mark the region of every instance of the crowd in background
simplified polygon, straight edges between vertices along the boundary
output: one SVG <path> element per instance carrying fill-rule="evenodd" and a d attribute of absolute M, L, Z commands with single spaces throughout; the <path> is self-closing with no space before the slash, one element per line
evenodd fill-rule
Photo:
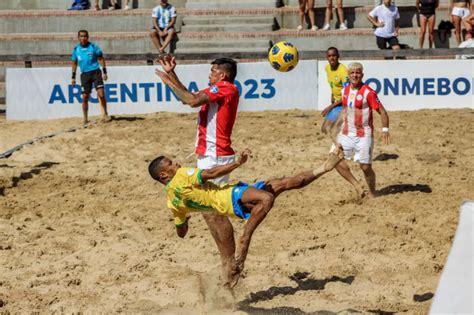
<path fill-rule="evenodd" d="M 374 7 L 366 18 L 372 23 L 377 46 L 380 49 L 400 49 L 401 46 L 398 39 L 400 14 L 394 0 L 374 0 Z M 454 30 L 457 45 L 463 47 L 470 47 L 473 36 L 474 13 L 472 0 L 450 0 L 449 4 L 450 20 L 439 22 L 438 29 L 440 36 L 445 36 L 446 31 Z M 163 53 L 172 40 L 175 33 L 176 9 L 166 0 L 157 0 L 158 4 L 152 11 L 152 20 L 150 32 L 151 39 L 158 52 Z M 426 33 L 428 33 L 428 47 L 433 49 L 435 40 L 436 12 L 439 6 L 439 0 L 414 0 L 414 4 L 418 12 L 418 20 L 420 28 L 419 37 L 419 48 L 424 48 Z M 299 0 L 299 23 L 296 30 L 301 31 L 307 29 L 314 31 L 318 30 L 314 8 L 315 0 Z M 106 9 L 111 10 L 121 9 L 128 10 L 133 8 L 129 5 L 129 0 L 122 0 L 121 5 L 115 0 L 95 0 L 95 7 L 91 6 L 90 0 L 75 0 L 71 9 L 78 10 L 92 8 L 96 10 L 101 10 L 102 4 L 106 4 Z M 330 30 L 334 11 L 333 0 L 326 0 L 323 28 L 323 31 Z M 343 0 L 335 0 L 338 23 L 338 29 L 344 31 L 348 29 L 348 25 L 344 15 Z M 463 27 L 465 31 L 465 40 L 463 43 Z M 308 16 L 308 25 L 304 22 Z"/>

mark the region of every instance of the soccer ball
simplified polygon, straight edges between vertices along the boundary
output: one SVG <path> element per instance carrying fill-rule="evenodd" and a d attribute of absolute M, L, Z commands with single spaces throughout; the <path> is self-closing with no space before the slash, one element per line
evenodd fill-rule
<path fill-rule="evenodd" d="M 298 56 L 298 52 L 296 48 L 291 43 L 282 41 L 275 44 L 270 50 L 268 55 L 268 59 L 272 67 L 276 70 L 282 72 L 286 72 L 290 71 L 295 68 L 299 60 Z"/>

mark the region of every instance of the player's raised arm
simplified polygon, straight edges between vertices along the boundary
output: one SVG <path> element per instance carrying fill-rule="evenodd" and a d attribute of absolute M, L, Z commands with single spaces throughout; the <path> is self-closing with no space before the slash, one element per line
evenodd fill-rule
<path fill-rule="evenodd" d="M 208 95 L 202 92 L 194 93 L 189 92 L 179 80 L 176 75 L 174 75 L 171 73 L 167 73 L 156 69 L 155 73 L 159 76 L 164 83 L 171 88 L 171 89 L 181 101 L 183 104 L 188 105 L 192 107 L 198 107 L 205 104 L 210 103 L 210 99 Z"/>
<path fill-rule="evenodd" d="M 224 176 L 230 173 L 237 168 L 246 162 L 251 155 L 251 151 L 248 149 L 244 149 L 241 154 L 239 158 L 234 162 L 230 164 L 218 166 L 207 170 L 203 170 L 201 173 L 201 177 L 203 182 L 207 180 L 212 179 L 218 178 L 222 176 Z"/>

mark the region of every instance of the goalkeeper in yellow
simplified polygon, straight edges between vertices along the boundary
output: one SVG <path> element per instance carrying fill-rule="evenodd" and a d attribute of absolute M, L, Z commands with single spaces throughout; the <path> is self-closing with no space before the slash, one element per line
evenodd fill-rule
<path fill-rule="evenodd" d="M 327 79 L 331 89 L 331 104 L 324 109 L 321 114 L 325 119 L 322 126 L 322 132 L 327 133 L 330 131 L 338 119 L 342 110 L 342 96 L 341 94 L 342 88 L 349 84 L 348 71 L 346 67 L 339 62 L 339 53 L 338 49 L 334 47 L 331 47 L 327 49 L 326 55 L 328 62 L 325 68 L 327 75 Z"/>
<path fill-rule="evenodd" d="M 203 170 L 197 168 L 183 167 L 179 164 L 164 156 L 160 156 L 154 159 L 149 165 L 148 171 L 152 178 L 164 185 L 167 196 L 167 205 L 171 210 L 174 217 L 177 234 L 182 238 L 187 234 L 189 217 L 190 212 L 211 211 L 234 218 L 247 219 L 243 234 L 238 241 L 237 251 L 233 236 L 222 244 L 232 256 L 223 258 L 224 285 L 231 288 L 236 285 L 242 271 L 253 232 L 266 216 L 272 207 L 275 198 L 283 192 L 289 190 L 303 188 L 324 174 L 332 170 L 342 159 L 342 150 L 338 147 L 335 153 L 331 154 L 324 164 L 315 170 L 303 172 L 295 176 L 258 182 L 252 186 L 242 182 L 221 186 L 214 184 L 210 180 L 227 175 L 246 162 L 251 155 L 251 151 L 247 149 L 242 152 L 237 160 L 233 163 Z"/>

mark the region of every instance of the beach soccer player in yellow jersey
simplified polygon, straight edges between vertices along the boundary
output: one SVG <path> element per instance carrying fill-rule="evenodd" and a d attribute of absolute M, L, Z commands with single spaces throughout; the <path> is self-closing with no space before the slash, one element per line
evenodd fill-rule
<path fill-rule="evenodd" d="M 238 218 L 247 220 L 243 233 L 238 242 L 237 251 L 235 242 L 224 244 L 231 247 L 233 254 L 232 261 L 223 263 L 226 269 L 225 273 L 224 286 L 231 288 L 236 285 L 242 271 L 253 232 L 266 216 L 272 207 L 275 199 L 283 192 L 289 190 L 303 188 L 324 174 L 332 170 L 342 159 L 342 148 L 337 148 L 320 167 L 314 170 L 306 171 L 294 176 L 258 182 L 252 186 L 242 182 L 221 186 L 214 184 L 211 180 L 228 174 L 246 162 L 251 155 L 250 149 L 243 150 L 236 162 L 230 164 L 218 166 L 210 169 L 202 170 L 197 168 L 183 167 L 176 162 L 164 156 L 157 157 L 150 163 L 148 168 L 150 176 L 164 185 L 167 196 L 167 205 L 172 211 L 178 236 L 184 238 L 188 231 L 189 212 L 210 211 L 233 218 Z"/>
<path fill-rule="evenodd" d="M 327 49 L 326 55 L 328 62 L 325 68 L 327 75 L 327 79 L 331 89 L 331 104 L 324 109 L 321 114 L 325 119 L 322 126 L 322 132 L 327 133 L 331 130 L 338 119 L 342 110 L 342 99 L 341 92 L 343 88 L 349 84 L 348 70 L 344 65 L 339 62 L 339 50 L 335 47 L 331 47 Z"/>

